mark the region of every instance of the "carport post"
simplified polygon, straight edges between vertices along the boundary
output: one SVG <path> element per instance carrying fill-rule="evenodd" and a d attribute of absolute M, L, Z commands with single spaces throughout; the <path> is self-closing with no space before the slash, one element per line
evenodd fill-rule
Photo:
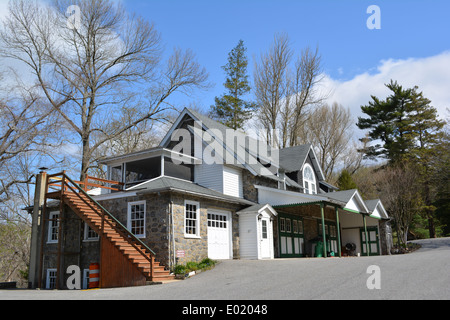
<path fill-rule="evenodd" d="M 364 230 L 365 234 L 366 250 L 367 256 L 370 256 L 368 243 L 369 243 L 367 228 L 366 220 L 366 216 L 367 215 L 363 214 Z"/>
<path fill-rule="evenodd" d="M 338 249 L 339 257 L 342 257 L 341 248 L 340 230 L 340 226 L 339 217 L 338 207 L 335 207 L 336 218 L 337 226 L 337 231 Z"/>
<path fill-rule="evenodd" d="M 323 244 L 323 248 L 324 258 L 328 257 L 327 256 L 326 240 L 325 227 L 324 209 L 324 202 L 320 203 L 321 212 L 322 226 Z"/>

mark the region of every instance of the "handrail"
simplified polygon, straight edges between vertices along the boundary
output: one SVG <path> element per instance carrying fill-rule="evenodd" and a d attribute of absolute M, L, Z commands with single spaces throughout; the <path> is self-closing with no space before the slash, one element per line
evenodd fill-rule
<path fill-rule="evenodd" d="M 93 180 L 96 181 L 110 184 L 115 185 L 122 187 L 124 186 L 124 183 L 116 181 L 104 179 L 99 178 L 87 175 L 84 182 L 76 181 L 72 181 L 74 182 L 81 186 L 82 185 L 85 187 L 81 189 L 87 190 L 87 187 L 94 187 L 111 190 L 114 191 L 120 191 L 123 189 L 119 188 L 116 188 L 110 187 L 95 183 L 90 183 L 89 180 Z M 55 174 L 48 177 L 51 178 L 55 180 L 60 181 L 63 179 L 57 177 L 61 174 Z M 54 187 L 55 184 L 50 185 Z"/>
<path fill-rule="evenodd" d="M 65 177 L 69 181 L 80 191 L 91 201 L 96 205 L 114 222 L 124 231 L 125 231 L 125 235 L 127 240 L 131 238 L 135 242 L 140 245 L 148 251 L 152 256 L 157 255 L 143 242 L 138 238 L 131 232 L 115 217 L 107 210 L 100 204 L 94 199 L 74 181 L 64 173 L 61 173 L 47 176 L 49 180 L 55 177 L 61 176 L 61 182 L 63 182 Z M 92 208 L 92 205 L 90 204 L 78 194 L 78 197 L 82 200 Z M 143 251 L 138 248 L 135 244 L 131 243 L 139 251 Z M 148 260 L 152 263 L 151 259 L 144 255 Z M 65 183 L 72 190 L 73 190 L 71 186 Z M 61 188 L 65 187 L 62 184 Z M 112 225 L 108 222 L 112 227 Z M 73 193 L 77 194 L 76 192 Z"/>

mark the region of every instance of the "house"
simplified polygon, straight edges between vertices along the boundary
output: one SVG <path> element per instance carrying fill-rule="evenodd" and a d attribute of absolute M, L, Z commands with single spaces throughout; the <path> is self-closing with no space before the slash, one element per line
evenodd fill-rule
<path fill-rule="evenodd" d="M 91 178 L 96 184 L 87 181 L 76 183 L 64 174 L 52 175 L 41 173 L 38 178 L 34 208 L 30 208 L 33 218 L 30 282 L 32 287 L 64 288 L 68 275 L 64 271 L 71 265 L 77 265 L 84 273 L 84 287 L 88 284 L 89 267 L 94 263 L 100 263 L 100 287 L 143 285 L 149 280 L 155 281 L 171 278 L 169 271 L 177 264 L 201 260 L 207 257 L 214 259 L 265 259 L 302 257 L 389 254 L 392 240 L 388 216 L 380 200 L 364 201 L 357 190 L 339 191 L 327 182 L 311 144 L 279 150 L 272 148 L 260 140 L 229 128 L 193 110 L 184 108 L 158 147 L 129 154 L 115 156 L 102 161 L 107 169 L 107 180 Z"/>

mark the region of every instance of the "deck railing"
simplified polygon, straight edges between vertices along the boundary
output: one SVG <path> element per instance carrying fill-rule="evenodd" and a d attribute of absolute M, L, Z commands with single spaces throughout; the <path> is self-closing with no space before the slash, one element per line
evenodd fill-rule
<path fill-rule="evenodd" d="M 150 275 L 152 279 L 154 274 L 153 265 L 153 261 L 155 254 L 149 247 L 125 227 L 122 223 L 100 204 L 87 192 L 89 187 L 96 187 L 119 191 L 119 189 L 88 182 L 88 180 L 92 180 L 109 184 L 123 186 L 120 182 L 96 178 L 90 176 L 86 177 L 86 182 L 77 182 L 68 177 L 65 172 L 46 176 L 46 186 L 44 204 L 44 210 L 46 210 L 47 202 L 47 198 L 60 198 L 60 210 L 62 210 L 63 196 L 67 193 L 74 194 L 85 204 L 101 217 L 101 226 L 100 231 L 105 238 L 104 228 L 106 223 L 117 232 L 145 258 L 150 262 Z M 60 253 L 60 239 L 58 239 L 58 261 Z M 49 188 L 57 190 L 49 193 Z M 61 228 L 61 222 L 58 227 Z M 42 241 L 41 247 L 44 245 Z M 42 263 L 42 255 L 41 257 L 41 265 Z M 56 281 L 58 282 L 59 276 Z"/>

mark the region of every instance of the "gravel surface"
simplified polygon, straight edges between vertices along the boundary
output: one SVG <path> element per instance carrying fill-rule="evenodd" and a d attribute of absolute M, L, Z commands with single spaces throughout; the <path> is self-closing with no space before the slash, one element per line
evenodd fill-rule
<path fill-rule="evenodd" d="M 371 257 L 282 259 L 259 261 L 234 260 L 221 262 L 212 270 L 206 271 L 184 281 L 175 281 L 159 285 L 141 287 L 78 291 L 14 290 L 0 290 L 0 300 L 36 300 L 40 299 L 51 300 L 113 300 L 117 299 L 134 300 L 278 300 L 317 299 L 360 299 L 364 300 L 385 299 L 389 300 L 406 299 L 450 299 L 450 238 L 442 238 L 417 241 L 423 247 L 411 254 Z M 379 267 L 380 289 L 369 289 L 367 283 L 372 274 L 367 272 L 370 265 Z"/>

